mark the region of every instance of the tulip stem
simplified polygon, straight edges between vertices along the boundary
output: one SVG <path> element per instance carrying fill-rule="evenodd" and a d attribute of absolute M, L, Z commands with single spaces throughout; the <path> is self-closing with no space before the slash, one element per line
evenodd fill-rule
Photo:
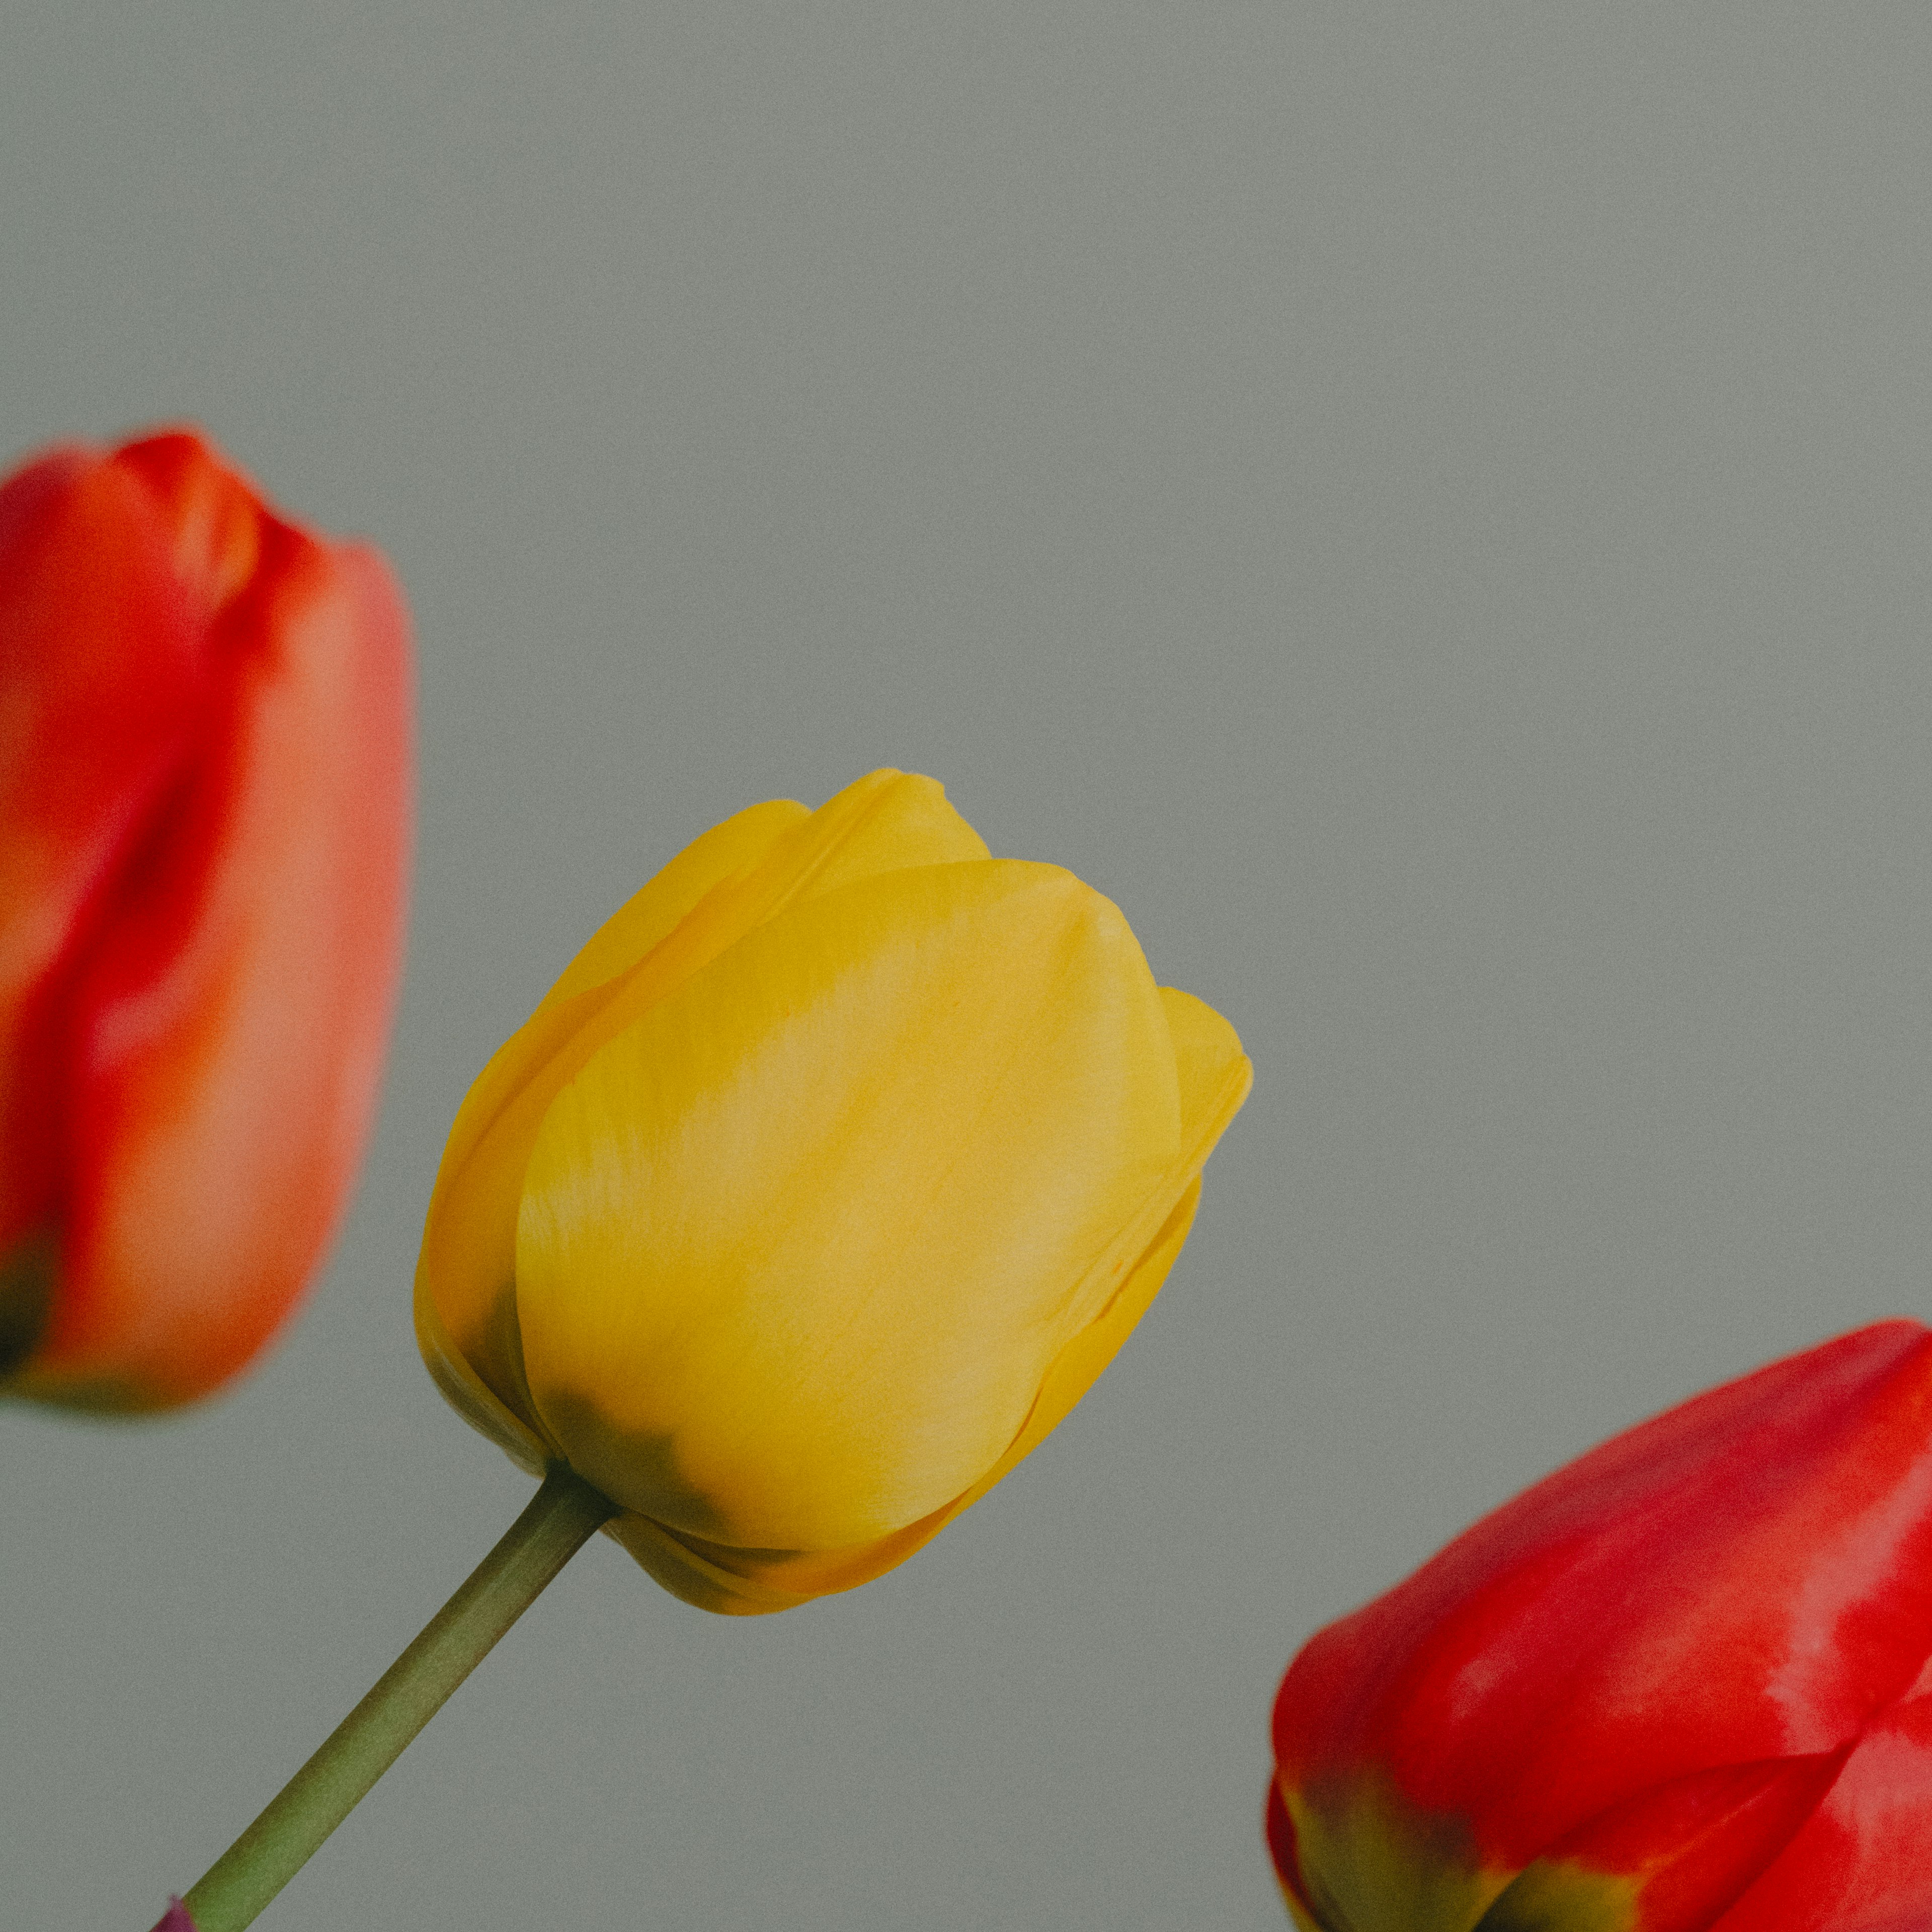
<path fill-rule="evenodd" d="M 615 1509 L 609 1499 L 561 1465 L 551 1468 L 535 1496 L 502 1538 L 332 1735 L 184 1898 L 198 1932 L 242 1932 L 322 1844 L 512 1624 Z"/>

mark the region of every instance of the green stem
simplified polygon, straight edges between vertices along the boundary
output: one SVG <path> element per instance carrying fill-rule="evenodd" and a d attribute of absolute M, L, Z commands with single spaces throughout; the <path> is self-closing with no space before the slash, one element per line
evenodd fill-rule
<path fill-rule="evenodd" d="M 615 1512 L 609 1499 L 561 1465 L 551 1468 L 534 1498 L 488 1556 L 310 1759 L 184 1897 L 198 1932 L 242 1932 L 358 1803 L 465 1678 L 596 1530 Z"/>

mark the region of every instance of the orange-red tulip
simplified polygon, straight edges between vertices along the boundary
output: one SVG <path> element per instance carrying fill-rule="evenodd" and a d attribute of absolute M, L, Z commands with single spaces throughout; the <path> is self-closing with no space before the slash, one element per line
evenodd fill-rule
<path fill-rule="evenodd" d="M 279 516 L 197 436 L 177 432 L 104 453 L 71 446 L 50 452 L 0 484 L 0 1389 L 41 1400 L 112 1410 L 164 1408 L 212 1390 L 256 1355 L 312 1278 L 345 1207 L 372 1121 L 400 965 L 411 794 L 411 669 L 406 616 L 398 588 L 373 549 L 334 544 Z"/>
<path fill-rule="evenodd" d="M 1291 1913 L 1305 1932 L 1922 1932 L 1932 1924 L 1932 1330 L 1903 1320 L 1858 1330 L 1706 1394 L 1600 1446 L 1468 1529 L 1402 1585 L 1312 1638 L 1287 1672 L 1276 1704 L 1267 1831 Z"/>

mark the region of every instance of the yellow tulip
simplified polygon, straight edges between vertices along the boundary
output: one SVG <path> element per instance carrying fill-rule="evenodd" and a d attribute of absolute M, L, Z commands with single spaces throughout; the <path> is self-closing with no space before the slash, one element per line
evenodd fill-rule
<path fill-rule="evenodd" d="M 1156 985 L 1118 908 L 1059 867 L 994 859 L 932 779 L 880 771 L 811 812 L 790 801 L 754 806 L 697 839 L 604 926 L 472 1086 L 454 1124 L 429 1209 L 416 1289 L 418 1342 L 436 1383 L 460 1414 L 533 1473 L 565 1462 L 619 1507 L 609 1530 L 665 1588 L 705 1609 L 742 1614 L 778 1610 L 864 1582 L 905 1558 L 1031 1451 L 1096 1378 L 1151 1300 L 1189 1231 L 1207 1155 L 1246 1094 L 1252 1072 L 1232 1028 L 1198 1000 Z"/>

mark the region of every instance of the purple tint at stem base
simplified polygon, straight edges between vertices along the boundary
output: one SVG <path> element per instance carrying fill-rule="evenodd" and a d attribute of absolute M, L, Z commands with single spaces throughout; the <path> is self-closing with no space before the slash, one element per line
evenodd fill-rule
<path fill-rule="evenodd" d="M 180 1898 L 172 1897 L 168 1910 L 153 1929 L 153 1932 L 197 1932 L 194 1923 L 187 1908 Z"/>

